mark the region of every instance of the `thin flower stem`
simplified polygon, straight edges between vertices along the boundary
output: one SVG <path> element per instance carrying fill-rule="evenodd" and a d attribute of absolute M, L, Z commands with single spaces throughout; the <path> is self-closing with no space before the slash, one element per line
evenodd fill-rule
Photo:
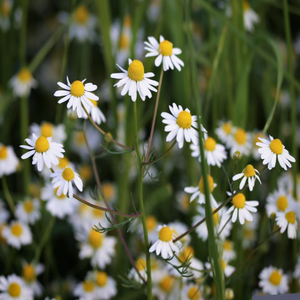
<path fill-rule="evenodd" d="M 112 142 L 122 148 L 128 150 L 133 150 L 133 148 L 122 144 L 115 140 L 107 133 L 103 130 L 96 124 L 88 113 L 85 107 L 82 105 L 83 108 L 89 119 L 93 125 L 98 131 Z"/>
<path fill-rule="evenodd" d="M 11 211 L 12 211 L 13 215 L 15 212 L 15 207 L 13 199 L 10 194 L 6 179 L 6 177 L 4 176 L 2 176 L 2 182 L 4 194 Z"/>
<path fill-rule="evenodd" d="M 146 262 L 147 268 L 146 266 L 147 272 L 147 290 L 148 300 L 152 300 L 152 288 L 151 267 L 151 259 L 149 251 L 149 246 L 148 233 L 146 223 L 146 218 L 144 206 L 143 195 L 143 183 L 144 169 L 143 165 L 142 158 L 139 148 L 138 133 L 137 110 L 137 105 L 135 101 L 134 103 L 134 117 L 135 139 L 135 148 L 139 162 L 139 176 L 138 180 L 139 190 L 139 199 L 140 207 L 142 214 L 141 218 L 142 218 L 143 229 L 145 246 L 146 248 Z"/>
<path fill-rule="evenodd" d="M 159 82 L 158 91 L 157 91 L 155 107 L 153 117 L 151 129 L 148 145 L 147 149 L 146 158 L 147 163 L 148 161 L 152 144 L 153 137 L 155 125 L 157 113 L 160 96 L 161 89 L 163 77 L 164 72 L 163 67 L 163 65 L 162 64 L 161 70 Z"/>

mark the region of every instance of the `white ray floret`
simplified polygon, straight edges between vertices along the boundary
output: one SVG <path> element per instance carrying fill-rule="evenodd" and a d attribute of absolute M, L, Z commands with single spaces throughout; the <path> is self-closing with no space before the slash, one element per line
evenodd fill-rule
<path fill-rule="evenodd" d="M 285 232 L 287 229 L 287 232 L 288 238 L 292 239 L 296 239 L 297 235 L 297 228 L 298 224 L 296 216 L 296 213 L 292 210 L 291 210 L 287 212 L 277 212 L 276 215 L 276 222 L 277 224 L 280 228 L 280 232 L 281 234 Z"/>
<path fill-rule="evenodd" d="M 4 175 L 9 175 L 16 172 L 17 168 L 19 164 L 19 161 L 15 154 L 13 149 L 12 146 L 6 146 L 1 143 L 0 144 L 0 177 L 2 177 Z"/>

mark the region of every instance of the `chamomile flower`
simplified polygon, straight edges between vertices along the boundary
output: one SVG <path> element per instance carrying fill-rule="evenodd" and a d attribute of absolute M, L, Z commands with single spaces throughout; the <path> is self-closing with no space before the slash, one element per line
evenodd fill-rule
<path fill-rule="evenodd" d="M 256 161 L 260 159 L 260 153 L 258 152 L 259 146 L 257 146 L 257 143 L 260 142 L 259 138 L 266 138 L 266 135 L 262 132 L 259 131 L 252 133 L 252 155 Z"/>
<path fill-rule="evenodd" d="M 188 283 L 190 284 L 185 285 L 183 289 L 182 290 L 181 299 L 184 300 L 203 300 L 203 288 L 200 288 L 202 287 L 198 285 L 193 283 Z"/>
<path fill-rule="evenodd" d="M 257 211 L 256 205 L 257 207 L 260 203 L 257 201 L 247 201 L 246 198 L 243 193 L 239 193 L 233 197 L 232 200 L 232 206 L 227 212 L 227 214 L 231 214 L 233 211 L 232 217 L 232 221 L 234 224 L 238 218 L 241 225 L 245 224 L 245 220 L 252 222 L 253 218 L 251 212 L 253 213 Z M 228 196 L 229 196 L 233 195 L 229 192 L 227 192 Z"/>
<path fill-rule="evenodd" d="M 6 210 L 4 202 L 0 199 L 0 224 L 3 223 L 7 222 L 7 221 L 9 218 L 9 212 Z"/>
<path fill-rule="evenodd" d="M 0 27 L 3 31 L 7 31 L 9 29 L 10 23 L 10 18 L 12 10 L 13 2 L 12 0 L 3 0 L 0 4 Z"/>
<path fill-rule="evenodd" d="M 75 81 L 71 84 L 67 76 L 67 85 L 61 82 L 56 83 L 64 90 L 59 90 L 54 93 L 54 97 L 63 97 L 58 102 L 59 104 L 68 101 L 67 107 L 68 109 L 72 107 L 73 111 L 77 110 L 77 115 L 80 119 L 86 114 L 83 107 L 88 111 L 93 105 L 92 100 L 98 101 L 100 98 L 93 93 L 91 93 L 97 89 L 97 85 L 91 84 L 93 83 L 88 83 L 84 84 L 86 78 L 82 81 L 78 80 Z"/>
<path fill-rule="evenodd" d="M 259 286 L 261 287 L 263 292 L 266 293 L 273 295 L 278 294 L 285 294 L 288 290 L 288 276 L 284 274 L 282 269 L 278 269 L 272 266 L 271 266 L 264 268 L 259 275 Z"/>
<path fill-rule="evenodd" d="M 34 198 L 34 199 L 27 198 L 23 201 L 17 204 L 15 213 L 18 220 L 26 224 L 35 224 L 36 221 L 40 219 L 41 216 L 40 211 L 40 204 L 38 199 Z"/>
<path fill-rule="evenodd" d="M 138 274 L 136 270 L 137 269 L 140 275 L 146 280 L 147 280 L 147 266 L 146 261 L 144 257 L 140 257 L 135 261 L 135 265 L 136 269 L 132 268 L 129 273 L 129 278 L 135 279 L 133 280 L 142 284 L 143 282 L 143 281 Z"/>
<path fill-rule="evenodd" d="M 244 0 L 243 3 L 243 11 L 244 25 L 246 30 L 250 32 L 252 32 L 254 28 L 254 24 L 259 22 L 259 18 L 258 14 L 254 12 L 251 8 L 249 4 L 249 2 Z"/>
<path fill-rule="evenodd" d="M 229 261 L 235 259 L 236 255 L 235 250 L 234 252 L 234 247 L 233 242 L 227 239 L 223 241 L 223 254 L 222 256 L 225 261 Z"/>
<path fill-rule="evenodd" d="M 76 208 L 75 205 L 74 199 L 70 198 L 63 194 L 59 195 L 58 197 L 57 192 L 58 188 L 54 189 L 51 183 L 47 183 L 45 187 L 42 190 L 41 195 L 41 199 L 45 201 L 47 201 L 46 206 L 47 211 L 49 211 L 51 215 L 57 217 L 61 219 L 74 213 Z"/>
<path fill-rule="evenodd" d="M 169 104 L 169 109 L 171 114 L 164 112 L 161 115 L 163 119 L 162 123 L 166 124 L 165 128 L 165 132 L 169 132 L 165 141 L 169 142 L 175 139 L 178 143 L 179 148 L 183 148 L 184 141 L 193 143 L 197 145 L 198 143 L 198 133 L 197 129 L 198 127 L 197 120 L 197 116 L 192 116 L 189 109 L 183 110 L 181 105 L 177 106 L 174 102 L 172 107 Z M 202 126 L 201 130 L 206 133 L 206 131 Z"/>
<path fill-rule="evenodd" d="M 280 139 L 275 139 L 271 136 L 268 137 L 270 137 L 270 142 L 266 139 L 260 138 L 258 139 L 262 142 L 258 142 L 256 145 L 260 147 L 261 148 L 257 150 L 261 155 L 262 162 L 264 165 L 268 164 L 268 169 L 270 170 L 276 166 L 276 158 L 277 158 L 280 165 L 284 170 L 287 170 L 287 167 L 291 168 L 292 167 L 290 163 L 291 162 L 296 162 L 295 158 L 290 155 L 288 151 L 282 143 Z"/>
<path fill-rule="evenodd" d="M 158 226 L 158 231 L 159 239 L 150 247 L 149 252 L 151 253 L 155 251 L 157 255 L 161 255 L 163 259 L 167 259 L 172 257 L 174 255 L 174 251 L 176 254 L 179 250 L 178 243 L 174 244 L 173 242 L 173 238 L 175 238 L 175 234 L 174 233 L 168 226 L 164 225 L 162 226 Z"/>
<path fill-rule="evenodd" d="M 32 139 L 29 138 L 25 139 L 29 146 L 25 145 L 22 145 L 19 147 L 29 150 L 29 151 L 21 156 L 22 159 L 26 159 L 33 156 L 32 160 L 32 164 L 37 166 L 38 171 L 42 171 L 45 163 L 47 168 L 51 168 L 52 166 L 58 165 L 59 162 L 58 157 L 63 157 L 63 152 L 65 152 L 63 145 L 53 142 L 51 137 L 47 138 L 43 136 L 39 136 L 39 137 L 32 133 Z"/>
<path fill-rule="evenodd" d="M 147 41 L 145 42 L 146 48 L 145 46 L 145 50 L 149 51 L 146 55 L 146 57 L 152 57 L 156 56 L 155 62 L 155 66 L 158 67 L 163 63 L 164 72 L 170 69 L 174 70 L 174 65 L 175 67 L 178 71 L 181 71 L 181 65 L 183 68 L 184 64 L 183 61 L 178 58 L 177 55 L 181 54 L 182 51 L 178 48 L 173 48 L 173 44 L 169 41 L 165 40 L 163 36 L 160 36 L 159 44 L 158 41 L 153 37 L 148 37 L 149 42 Z"/>
<path fill-rule="evenodd" d="M 3 276 L 0 276 L 0 299 L 5 300 L 33 300 L 34 298 L 33 294 L 30 288 L 26 286 L 25 282 L 19 277 L 14 274 L 12 274 L 7 277 L 7 278 Z"/>
<path fill-rule="evenodd" d="M 71 167 L 67 167 L 63 170 L 57 171 L 49 175 L 53 178 L 52 181 L 53 188 L 58 188 L 57 192 L 56 192 L 58 196 L 59 196 L 63 195 L 61 194 L 68 195 L 69 198 L 73 198 L 73 193 L 74 195 L 73 188 L 73 181 L 78 190 L 82 192 L 83 188 L 83 183 L 79 175 L 80 174 L 75 173 Z"/>
<path fill-rule="evenodd" d="M 184 188 L 184 191 L 189 194 L 193 194 L 192 195 L 190 199 L 190 202 L 198 198 L 198 203 L 200 204 L 204 204 L 205 202 L 205 198 L 204 179 L 202 175 L 199 181 L 199 183 L 197 187 L 188 187 Z M 214 181 L 212 176 L 208 175 L 207 177 L 208 181 L 210 196 L 211 201 L 212 205 L 216 207 L 217 205 L 216 201 L 212 194 L 212 193 L 217 185 Z"/>
<path fill-rule="evenodd" d="M 94 100 L 89 100 L 91 101 L 93 105 L 88 107 L 88 109 L 87 110 L 94 122 L 99 125 L 103 122 L 104 124 L 106 121 L 106 119 L 104 115 L 98 106 L 98 102 Z"/>
<path fill-rule="evenodd" d="M 228 264 L 228 262 L 223 258 L 222 257 L 221 264 L 225 277 L 228 277 L 235 271 L 235 267 L 232 266 Z M 205 265 L 206 268 L 211 270 L 211 263 L 210 262 L 206 262 Z M 213 272 L 211 271 L 209 273 L 212 278 L 213 276 Z"/>
<path fill-rule="evenodd" d="M 232 179 L 234 181 L 236 181 L 242 178 L 241 183 L 240 181 L 239 189 L 242 190 L 245 186 L 247 179 L 248 181 L 249 190 L 252 191 L 254 187 L 256 178 L 260 183 L 261 185 L 261 181 L 258 175 L 256 174 L 259 174 L 258 170 L 254 169 L 254 167 L 250 164 L 248 164 L 241 173 L 234 175 Z"/>
<path fill-rule="evenodd" d="M 109 202 L 112 202 L 116 200 L 117 190 L 115 183 L 106 181 L 108 182 L 102 182 L 102 193 L 105 200 Z"/>
<path fill-rule="evenodd" d="M 38 282 L 37 277 L 44 272 L 44 267 L 42 264 L 38 264 L 23 262 L 22 271 L 22 276 L 27 286 L 33 291 L 34 295 L 39 296 L 42 294 L 42 285 Z"/>
<path fill-rule="evenodd" d="M 79 259 L 91 258 L 91 265 L 94 267 L 98 267 L 102 269 L 111 262 L 112 258 L 115 253 L 116 238 L 108 236 L 104 233 L 97 232 L 91 228 L 89 229 L 84 228 L 77 232 L 75 237 L 80 243 Z"/>
<path fill-rule="evenodd" d="M 114 297 L 117 293 L 116 283 L 114 279 L 107 275 L 107 273 L 103 271 L 95 271 L 88 274 L 88 278 L 92 279 L 94 281 L 96 289 L 96 295 L 97 295 L 95 299 L 99 300 L 102 299 L 110 299 Z"/>
<path fill-rule="evenodd" d="M 9 84 L 12 87 L 14 95 L 20 97 L 24 96 L 29 95 L 31 88 L 35 88 L 37 86 L 37 82 L 32 76 L 31 72 L 27 68 L 23 68 L 14 76 L 10 79 Z"/>
<path fill-rule="evenodd" d="M 26 225 L 18 221 L 12 221 L 9 226 L 4 228 L 2 234 L 4 238 L 6 238 L 8 244 L 13 247 L 19 249 L 20 249 L 22 245 L 27 245 L 31 244 L 32 240 L 32 235 L 29 227 Z"/>
<path fill-rule="evenodd" d="M 181 191 L 177 193 L 176 196 L 177 209 L 178 209 L 182 212 L 186 214 L 188 212 L 190 204 L 190 200 L 188 195 L 184 192 Z"/>
<path fill-rule="evenodd" d="M 80 283 L 76 285 L 74 291 L 74 295 L 80 300 L 95 300 L 96 298 L 96 287 L 95 283 L 91 280 L 90 279 L 86 279 L 85 281 Z"/>
<path fill-rule="evenodd" d="M 205 155 L 208 165 L 217 166 L 220 168 L 223 161 L 227 159 L 227 154 L 224 146 L 220 144 L 217 144 L 215 140 L 211 137 L 207 137 L 204 142 L 204 146 L 205 152 L 204 150 Z M 194 157 L 198 157 L 199 161 L 201 161 L 199 145 L 192 144 L 191 143 L 190 148 L 192 150 L 192 154 L 190 154 Z"/>
<path fill-rule="evenodd" d="M 138 60 L 134 60 L 128 59 L 129 66 L 127 71 L 118 65 L 117 66 L 121 69 L 122 73 L 115 73 L 111 74 L 111 78 L 120 79 L 120 81 L 113 86 L 119 87 L 117 88 L 124 86 L 121 93 L 122 97 L 128 93 L 134 103 L 137 98 L 137 92 L 143 101 L 147 98 L 145 97 L 152 98 L 152 94 L 151 91 L 157 92 L 157 89 L 153 86 L 158 86 L 158 82 L 149 78 L 156 76 L 152 72 L 146 73 L 144 71 L 144 66 L 142 62 Z"/>
<path fill-rule="evenodd" d="M 277 224 L 280 228 L 280 232 L 281 234 L 285 232 L 287 229 L 287 232 L 288 238 L 293 239 L 295 239 L 297 236 L 297 232 L 296 234 L 298 224 L 296 216 L 296 213 L 292 210 L 285 212 L 277 212 L 276 215 L 276 222 Z"/>
<path fill-rule="evenodd" d="M 235 128 L 232 134 L 228 140 L 227 145 L 230 148 L 231 156 L 237 151 L 241 153 L 241 155 L 246 155 L 247 157 L 250 153 L 251 149 L 251 141 L 250 136 L 244 129 L 240 128 Z"/>
<path fill-rule="evenodd" d="M 175 235 L 175 236 L 179 236 L 184 233 L 189 229 L 188 226 L 183 223 L 178 221 L 173 221 L 175 222 L 168 223 L 168 225 L 167 225 L 172 231 Z M 190 243 L 191 239 L 190 235 L 187 235 L 180 239 L 181 244 L 186 246 L 186 245 Z"/>
<path fill-rule="evenodd" d="M 146 224 L 148 235 L 148 239 L 150 243 L 154 243 L 156 241 L 157 237 L 157 232 L 158 222 L 155 216 L 153 215 L 148 215 L 146 218 Z M 139 222 L 138 233 L 141 238 L 144 239 L 144 235 L 143 226 L 141 222 Z"/>
<path fill-rule="evenodd" d="M 220 140 L 222 142 L 227 145 L 227 144 L 230 140 L 231 137 L 234 130 L 234 128 L 231 121 L 223 122 L 225 121 L 219 121 L 219 127 L 215 130 L 216 134 Z"/>
<path fill-rule="evenodd" d="M 65 130 L 65 126 L 62 124 L 56 126 L 49 122 L 44 122 L 40 125 L 33 123 L 30 127 L 30 131 L 32 135 L 33 133 L 37 136 L 43 136 L 47 138 L 52 137 L 52 141 L 59 143 L 63 143 L 66 139 L 67 136 Z"/>
<path fill-rule="evenodd" d="M 12 147 L 10 146 L 6 146 L 1 143 L 0 144 L 0 177 L 2 177 L 4 175 L 9 175 L 15 172 L 16 172 L 19 161 L 16 156 Z"/>
<path fill-rule="evenodd" d="M 162 275 L 160 279 L 155 285 L 154 283 L 153 291 L 153 295 L 155 295 L 156 296 L 158 300 L 173 299 L 177 296 L 178 296 L 179 288 L 179 283 L 177 282 L 175 277 L 168 274 L 169 273 L 164 272 L 163 277 Z"/>

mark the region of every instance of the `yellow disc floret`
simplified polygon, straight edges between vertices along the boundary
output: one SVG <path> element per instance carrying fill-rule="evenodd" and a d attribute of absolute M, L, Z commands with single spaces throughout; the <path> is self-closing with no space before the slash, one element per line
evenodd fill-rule
<path fill-rule="evenodd" d="M 170 292 L 170 291 L 172 288 L 174 283 L 174 279 L 169 275 L 168 275 L 164 277 L 161 281 L 159 285 L 162 290 L 166 293 Z"/>
<path fill-rule="evenodd" d="M 278 197 L 276 203 L 277 207 L 279 211 L 285 211 L 288 206 L 288 200 L 286 196 L 282 195 Z"/>
<path fill-rule="evenodd" d="M 177 123 L 181 128 L 186 129 L 190 128 L 192 124 L 192 118 L 191 114 L 187 111 L 182 111 L 178 114 L 177 119 Z"/>
<path fill-rule="evenodd" d="M 35 145 L 35 150 L 40 153 L 42 153 L 48 151 L 50 147 L 50 144 L 47 138 L 43 136 L 41 136 L 36 140 Z"/>
<path fill-rule="evenodd" d="M 81 24 L 85 24 L 88 19 L 89 15 L 89 13 L 87 9 L 84 5 L 82 5 L 78 7 L 75 14 L 76 19 L 77 23 Z"/>
<path fill-rule="evenodd" d="M 97 285 L 101 287 L 106 286 L 108 278 L 107 274 L 105 273 L 107 272 L 100 271 L 98 273 L 97 271 L 96 279 L 96 281 L 95 279 Z"/>
<path fill-rule="evenodd" d="M 199 288 L 198 288 L 195 286 L 194 286 L 190 288 L 188 292 L 188 298 L 192 300 L 194 300 L 199 299 L 200 295 Z"/>
<path fill-rule="evenodd" d="M 4 160 L 5 159 L 7 158 L 7 147 L 5 146 L 1 146 L 0 149 L 0 159 Z"/>
<path fill-rule="evenodd" d="M 219 222 L 219 216 L 218 212 L 214 213 L 212 216 L 214 225 L 217 226 Z"/>
<path fill-rule="evenodd" d="M 296 220 L 296 216 L 294 211 L 289 211 L 291 212 L 286 213 L 285 217 L 288 222 L 292 224 L 295 224 Z"/>
<path fill-rule="evenodd" d="M 243 1 L 243 11 L 246 11 L 250 9 L 250 6 L 248 1 Z"/>
<path fill-rule="evenodd" d="M 282 154 L 283 150 L 283 146 L 281 141 L 279 139 L 276 139 L 272 140 L 269 146 L 272 152 L 279 155 Z"/>
<path fill-rule="evenodd" d="M 231 133 L 232 129 L 232 127 L 230 123 L 226 122 L 227 123 L 224 123 L 222 127 L 224 132 L 228 135 L 229 134 Z"/>
<path fill-rule="evenodd" d="M 145 259 L 141 258 L 138 258 L 135 263 L 136 267 L 138 271 L 142 271 L 146 269 L 146 263 Z"/>
<path fill-rule="evenodd" d="M 276 286 L 278 286 L 279 285 L 281 281 L 282 275 L 279 271 L 276 270 L 272 272 L 269 278 L 270 283 L 271 283 Z"/>
<path fill-rule="evenodd" d="M 34 210 L 34 205 L 33 201 L 29 200 L 25 200 L 27 201 L 24 201 L 23 207 L 25 211 L 25 212 L 29 214 L 30 213 Z"/>
<path fill-rule="evenodd" d="M 120 37 L 119 44 L 119 49 L 127 49 L 129 44 L 129 42 L 127 37 L 123 32 Z"/>
<path fill-rule="evenodd" d="M 187 246 L 184 250 L 180 252 L 179 256 L 179 260 L 183 263 L 186 261 L 191 259 L 194 255 L 194 250 L 191 246 Z"/>
<path fill-rule="evenodd" d="M 62 173 L 63 180 L 64 178 L 67 181 L 71 181 L 73 180 L 75 176 L 74 172 L 71 168 L 67 167 L 67 169 L 66 167 Z"/>
<path fill-rule="evenodd" d="M 157 221 L 155 217 L 151 215 L 150 215 L 146 217 L 146 226 L 148 231 L 153 231 L 156 227 L 157 229 Z"/>
<path fill-rule="evenodd" d="M 26 83 L 30 81 L 32 78 L 31 72 L 26 68 L 24 68 L 20 70 L 17 76 L 18 76 L 18 79 L 22 82 Z"/>
<path fill-rule="evenodd" d="M 238 193 L 237 195 L 233 197 L 232 202 L 235 207 L 239 209 L 244 208 L 246 202 L 246 198 L 245 197 L 242 193 Z"/>
<path fill-rule="evenodd" d="M 214 151 L 216 147 L 216 142 L 213 138 L 209 137 L 205 140 L 204 146 L 206 151 Z"/>
<path fill-rule="evenodd" d="M 165 40 L 159 44 L 159 48 L 160 52 L 163 56 L 171 56 L 173 51 L 173 45 L 170 41 L 166 40 Z"/>
<path fill-rule="evenodd" d="M 225 240 L 223 244 L 223 246 L 224 250 L 231 251 L 232 249 L 232 242 L 228 241 L 230 240 Z"/>
<path fill-rule="evenodd" d="M 103 183 L 102 187 L 102 191 L 103 195 L 106 200 L 112 200 L 113 196 L 114 198 L 115 192 L 114 185 L 110 183 Z"/>
<path fill-rule="evenodd" d="M 11 228 L 11 232 L 14 236 L 18 237 L 22 235 L 23 229 L 21 225 L 17 223 L 16 223 L 12 225 Z"/>
<path fill-rule="evenodd" d="M 65 157 L 61 158 L 60 157 L 58 167 L 62 169 L 66 168 L 69 164 L 69 159 Z"/>
<path fill-rule="evenodd" d="M 207 176 L 209 186 L 209 190 L 211 194 L 212 193 L 214 189 L 214 181 L 212 176 L 208 175 Z M 199 182 L 199 189 L 202 194 L 205 194 L 204 185 L 204 180 L 203 176 L 202 176 Z"/>
<path fill-rule="evenodd" d="M 28 282 L 31 282 L 35 280 L 36 279 L 36 275 L 34 266 L 30 264 L 26 264 L 23 269 L 23 275 L 24 279 Z"/>
<path fill-rule="evenodd" d="M 92 281 L 90 280 L 85 280 L 83 283 L 83 290 L 88 293 L 93 292 L 95 288 L 95 287 Z"/>
<path fill-rule="evenodd" d="M 42 124 L 41 127 L 41 135 L 47 138 L 50 137 L 54 136 L 53 135 L 53 127 L 51 123 L 46 122 Z"/>
<path fill-rule="evenodd" d="M 241 129 L 237 129 L 234 135 L 234 138 L 237 143 L 241 145 L 245 144 L 247 140 L 247 134 L 245 130 Z"/>
<path fill-rule="evenodd" d="M 56 197 L 61 200 L 67 198 L 63 193 L 59 196 L 57 194 L 59 187 L 57 187 L 54 191 L 54 193 L 55 197 Z"/>
<path fill-rule="evenodd" d="M 172 240 L 172 237 L 173 233 L 171 229 L 169 227 L 165 226 L 161 228 L 159 232 L 159 238 L 161 241 L 168 242 Z"/>
<path fill-rule="evenodd" d="M 19 297 L 19 296 L 21 293 L 21 286 L 17 283 L 14 282 L 10 284 L 8 288 L 8 294 L 12 297 Z"/>
<path fill-rule="evenodd" d="M 251 177 L 255 176 L 255 171 L 254 167 L 250 164 L 248 164 L 244 170 L 243 173 L 246 177 Z"/>
<path fill-rule="evenodd" d="M 83 95 L 85 91 L 84 85 L 81 81 L 78 80 L 74 81 L 71 85 L 71 94 L 76 97 L 80 97 L 83 96 Z"/>
<path fill-rule="evenodd" d="M 136 81 L 142 81 L 144 78 L 144 66 L 142 62 L 138 60 L 133 60 L 129 66 L 128 71 L 128 76 L 131 80 Z"/>
<path fill-rule="evenodd" d="M 97 249 L 102 246 L 103 241 L 103 237 L 101 233 L 94 231 L 96 230 L 91 229 L 89 235 L 88 239 L 91 246 L 95 249 Z"/>

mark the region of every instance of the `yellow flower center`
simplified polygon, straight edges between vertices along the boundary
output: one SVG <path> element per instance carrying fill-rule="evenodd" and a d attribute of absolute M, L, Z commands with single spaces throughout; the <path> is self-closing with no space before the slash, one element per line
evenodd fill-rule
<path fill-rule="evenodd" d="M 81 24 L 85 24 L 88 19 L 89 15 L 89 13 L 86 7 L 82 5 L 83 6 L 79 6 L 76 11 L 75 16 L 77 23 Z"/>
<path fill-rule="evenodd" d="M 43 123 L 41 126 L 41 135 L 47 138 L 50 137 L 52 137 L 53 133 L 53 127 L 51 123 L 45 122 L 47 123 Z"/>
<path fill-rule="evenodd" d="M 27 68 L 24 68 L 20 70 L 17 76 L 18 76 L 18 78 L 20 81 L 25 83 L 29 82 L 32 78 L 32 76 L 30 72 Z"/>
<path fill-rule="evenodd" d="M 159 44 L 159 48 L 160 52 L 163 56 L 171 56 L 173 51 L 173 45 L 170 41 L 166 40 L 165 40 Z"/>
<path fill-rule="evenodd" d="M 199 299 L 200 295 L 199 289 L 196 287 L 194 286 L 190 288 L 188 292 L 188 298 L 192 300 L 194 300 Z"/>
<path fill-rule="evenodd" d="M 54 193 L 55 197 L 61 200 L 67 198 L 63 193 L 59 196 L 57 194 L 59 187 L 57 187 L 54 191 Z"/>
<path fill-rule="evenodd" d="M 232 129 L 232 128 L 231 124 L 227 122 L 228 123 L 224 123 L 222 127 L 224 132 L 228 135 L 229 134 L 231 133 Z"/>
<path fill-rule="evenodd" d="M 113 198 L 114 194 L 114 185 L 110 183 L 104 183 L 102 187 L 102 189 L 103 195 L 105 199 L 110 200 Z"/>
<path fill-rule="evenodd" d="M 167 293 L 171 290 L 173 286 L 174 280 L 171 276 L 168 275 L 164 277 L 161 281 L 159 285 L 162 290 Z"/>
<path fill-rule="evenodd" d="M 23 269 L 23 275 L 24 279 L 28 282 L 34 281 L 36 278 L 35 268 L 31 265 L 30 264 L 26 264 Z"/>
<path fill-rule="evenodd" d="M 250 164 L 248 164 L 244 170 L 243 173 L 246 177 L 251 177 L 255 176 L 255 171 L 254 167 Z"/>
<path fill-rule="evenodd" d="M 29 215 L 34 209 L 34 205 L 33 201 L 29 200 L 26 200 L 23 205 L 25 212 L 27 212 Z"/>
<path fill-rule="evenodd" d="M 10 15 L 11 9 L 11 5 L 10 1 L 3 1 L 2 5 L 1 6 L 0 11 L 2 16 L 7 17 Z"/>
<path fill-rule="evenodd" d="M 95 287 L 94 286 L 93 282 L 90 280 L 85 280 L 83 283 L 83 290 L 88 293 L 93 292 Z"/>
<path fill-rule="evenodd" d="M 165 226 L 164 227 L 160 229 L 159 234 L 159 238 L 161 241 L 168 242 L 172 240 L 172 237 L 173 233 L 171 229 L 169 227 Z"/>
<path fill-rule="evenodd" d="M 49 150 L 50 146 L 49 142 L 47 138 L 43 136 L 41 136 L 36 140 L 35 147 L 36 151 L 40 153 L 41 153 L 45 152 Z"/>
<path fill-rule="evenodd" d="M 151 215 L 147 217 L 146 218 L 146 226 L 148 231 L 153 231 L 157 226 L 157 221 L 155 217 Z"/>
<path fill-rule="evenodd" d="M 129 42 L 127 37 L 123 32 L 120 37 L 119 44 L 119 49 L 127 49 L 128 47 Z"/>
<path fill-rule="evenodd" d="M 74 179 L 75 175 L 72 169 L 68 167 L 67 168 L 66 167 L 62 173 L 62 177 L 67 181 L 72 181 Z"/>
<path fill-rule="evenodd" d="M 216 147 L 216 142 L 213 138 L 209 137 L 205 140 L 204 146 L 206 151 L 214 151 Z"/>
<path fill-rule="evenodd" d="M 96 230 L 91 229 L 89 235 L 88 239 L 89 241 L 89 242 L 94 249 L 97 249 L 102 246 L 103 241 L 103 237 L 101 233 L 94 231 Z"/>
<path fill-rule="evenodd" d="M 246 11 L 250 9 L 250 6 L 248 1 L 243 1 L 243 11 Z"/>
<path fill-rule="evenodd" d="M 217 226 L 219 222 L 219 216 L 217 211 L 216 214 L 215 212 L 212 216 L 213 220 L 215 226 Z"/>
<path fill-rule="evenodd" d="M 213 176 L 207 175 L 208 182 L 209 186 L 209 190 L 211 194 L 212 193 L 214 189 L 214 181 L 212 177 Z M 200 179 L 199 184 L 199 189 L 202 194 L 205 194 L 204 185 L 204 180 L 203 175 Z"/>
<path fill-rule="evenodd" d="M 276 204 L 279 211 L 285 211 L 288 206 L 288 200 L 286 196 L 279 196 L 277 199 L 277 200 Z"/>
<path fill-rule="evenodd" d="M 223 272 L 226 268 L 227 264 L 225 260 L 223 258 L 222 260 L 221 264 L 222 262 L 222 266 Z"/>
<path fill-rule="evenodd" d="M 138 258 L 140 259 L 137 259 L 135 263 L 136 267 L 138 270 L 138 271 L 142 271 L 146 269 L 146 261 L 142 258 Z"/>
<path fill-rule="evenodd" d="M 123 25 L 124 23 L 124 27 L 131 27 L 132 21 L 132 20 L 130 15 L 126 15 L 124 18 Z"/>
<path fill-rule="evenodd" d="M 108 278 L 107 274 L 105 272 L 99 271 L 98 273 L 97 271 L 96 279 L 96 281 L 95 279 L 97 285 L 101 287 L 106 286 Z"/>
<path fill-rule="evenodd" d="M 140 81 L 144 79 L 144 66 L 142 62 L 138 60 L 133 60 L 129 66 L 128 71 L 128 76 L 131 80 L 136 81 Z"/>
<path fill-rule="evenodd" d="M 246 134 L 245 130 L 241 129 L 237 129 L 234 135 L 234 138 L 238 144 L 242 145 L 246 143 L 247 139 L 247 132 Z"/>
<path fill-rule="evenodd" d="M 238 193 L 237 195 L 233 197 L 232 202 L 235 207 L 239 209 L 243 208 L 245 205 L 246 200 L 245 196 L 241 193 Z"/>
<path fill-rule="evenodd" d="M 4 159 L 3 160 L 7 158 L 7 147 L 5 146 L 1 146 L 0 149 L 0 159 Z"/>
<path fill-rule="evenodd" d="M 292 224 L 295 224 L 296 220 L 296 216 L 294 211 L 289 211 L 291 212 L 286 213 L 285 217 L 288 222 Z"/>
<path fill-rule="evenodd" d="M 283 150 L 283 146 L 281 141 L 279 139 L 275 139 L 271 141 L 270 146 L 269 146 L 272 152 L 279 155 L 280 154 L 282 154 Z"/>
<path fill-rule="evenodd" d="M 78 144 L 81 145 L 85 144 L 85 138 L 83 132 L 76 132 L 76 136 L 75 138 Z"/>
<path fill-rule="evenodd" d="M 80 215 L 84 214 L 85 213 L 89 210 L 89 207 L 86 205 L 82 203 L 81 203 L 78 208 L 78 211 Z"/>
<path fill-rule="evenodd" d="M 191 259 L 194 255 L 194 250 L 191 246 L 187 246 L 179 255 L 179 260 L 183 263 L 188 260 Z"/>
<path fill-rule="evenodd" d="M 90 166 L 88 165 L 82 165 L 79 170 L 80 177 L 84 180 L 88 181 L 92 176 L 92 171 Z"/>
<path fill-rule="evenodd" d="M 69 162 L 68 158 L 64 157 L 62 158 L 60 158 L 59 161 L 58 167 L 62 169 L 66 168 L 69 164 Z"/>
<path fill-rule="evenodd" d="M 272 272 L 269 278 L 270 283 L 271 283 L 276 286 L 278 286 L 279 285 L 281 281 L 282 275 L 279 271 L 276 270 Z"/>
<path fill-rule="evenodd" d="M 232 243 L 230 241 L 226 240 L 225 240 L 223 244 L 223 246 L 224 250 L 229 251 L 233 250 L 232 249 Z"/>
<path fill-rule="evenodd" d="M 19 297 L 19 296 L 21 293 L 21 287 L 18 283 L 14 283 L 14 282 L 10 284 L 8 288 L 8 292 L 11 297 Z"/>
<path fill-rule="evenodd" d="M 71 94 L 76 97 L 80 97 L 84 94 L 85 90 L 84 85 L 81 81 L 77 80 L 75 81 L 71 84 Z"/>
<path fill-rule="evenodd" d="M 191 114 L 187 111 L 182 111 L 178 114 L 177 119 L 177 123 L 181 128 L 186 129 L 190 128 L 192 124 L 192 118 Z"/>
<path fill-rule="evenodd" d="M 14 236 L 18 237 L 22 235 L 23 229 L 21 225 L 17 223 L 16 223 L 12 225 L 11 228 L 11 232 Z"/>
<path fill-rule="evenodd" d="M 102 210 L 94 209 L 93 209 L 92 213 L 93 211 L 93 216 L 97 218 L 102 218 L 104 214 Z"/>

